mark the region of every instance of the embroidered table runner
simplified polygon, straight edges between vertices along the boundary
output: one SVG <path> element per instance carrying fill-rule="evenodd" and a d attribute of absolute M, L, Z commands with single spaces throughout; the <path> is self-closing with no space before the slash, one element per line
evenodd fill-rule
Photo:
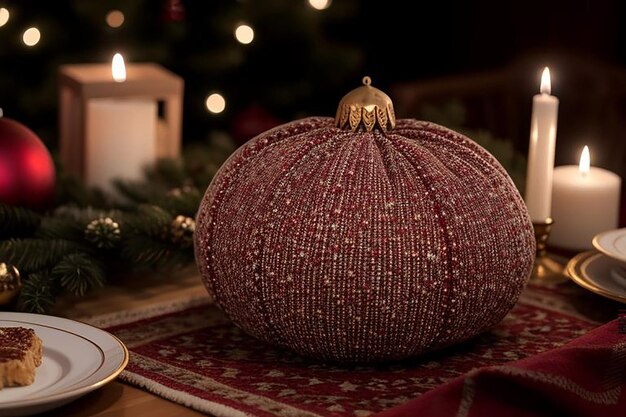
<path fill-rule="evenodd" d="M 502 322 L 490 331 L 462 344 L 408 361 L 378 366 L 339 367 L 312 362 L 286 351 L 273 348 L 246 335 L 230 322 L 208 299 L 192 300 L 167 308 L 97 319 L 91 321 L 118 336 L 130 349 L 130 363 L 120 377 L 123 381 L 142 387 L 160 396 L 217 416 L 369 416 L 405 404 L 410 404 L 421 395 L 480 367 L 499 366 L 557 348 L 597 327 L 598 323 L 579 315 L 559 290 L 529 286 L 516 306 Z"/>

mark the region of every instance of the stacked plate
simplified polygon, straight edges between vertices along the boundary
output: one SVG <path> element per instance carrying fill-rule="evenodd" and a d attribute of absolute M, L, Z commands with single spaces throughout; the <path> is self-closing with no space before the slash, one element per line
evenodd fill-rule
<path fill-rule="evenodd" d="M 575 283 L 595 293 L 620 302 L 626 303 L 626 228 L 604 232 L 594 237 L 593 246 L 597 251 L 584 252 L 571 259 L 566 268 L 567 273 Z"/>

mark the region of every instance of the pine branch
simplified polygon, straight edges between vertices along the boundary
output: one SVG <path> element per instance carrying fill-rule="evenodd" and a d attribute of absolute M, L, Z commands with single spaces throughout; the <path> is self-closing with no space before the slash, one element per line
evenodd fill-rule
<path fill-rule="evenodd" d="M 173 215 L 160 207 L 152 205 L 140 205 L 135 213 L 125 216 L 126 233 L 122 243 L 122 257 L 127 260 L 135 267 L 145 268 L 157 266 L 162 267 L 178 262 L 181 257 L 180 252 L 184 250 L 174 244 L 170 238 L 170 231 Z"/>
<path fill-rule="evenodd" d="M 117 192 L 135 205 L 138 204 L 148 203 L 164 193 L 163 188 L 158 185 L 153 184 L 147 184 L 144 182 L 122 180 L 116 179 L 113 184 Z"/>
<path fill-rule="evenodd" d="M 154 205 L 146 205 L 148 204 L 139 206 L 136 213 L 128 214 L 125 218 L 125 222 L 128 227 L 128 232 L 130 235 L 137 234 L 144 234 L 153 237 L 161 237 L 167 230 L 173 219 L 173 215 L 162 208 Z"/>
<path fill-rule="evenodd" d="M 88 187 L 78 179 L 62 172 L 57 177 L 57 204 L 66 204 L 70 203 L 77 204 L 81 206 L 106 207 L 108 204 L 107 198 L 101 190 Z"/>
<path fill-rule="evenodd" d="M 185 182 L 188 178 L 183 161 L 176 159 L 159 159 L 154 166 L 146 171 L 146 178 L 152 182 L 158 182 L 162 184 L 167 188 L 177 187 L 185 184 Z"/>
<path fill-rule="evenodd" d="M 55 239 L 79 241 L 84 237 L 84 228 L 81 222 L 68 218 L 59 218 L 47 217 L 42 219 L 41 225 L 35 234 L 35 237 L 43 239 Z"/>
<path fill-rule="evenodd" d="M 235 151 L 236 147 L 230 138 L 220 134 L 214 133 L 211 136 L 208 144 L 189 144 L 184 151 L 184 158 L 188 177 L 190 181 L 203 191 L 208 185 L 225 160 Z"/>
<path fill-rule="evenodd" d="M 95 288 L 102 287 L 105 282 L 105 272 L 95 259 L 83 253 L 78 253 L 65 256 L 52 270 L 52 275 L 61 285 L 65 289 L 77 296 L 82 296 L 90 290 Z"/>
<path fill-rule="evenodd" d="M 88 207 L 79 207 L 72 205 L 64 205 L 66 206 L 61 206 L 56 209 L 53 215 L 56 218 L 73 220 L 82 226 L 86 226 L 91 221 L 95 219 L 109 217 L 118 221 L 123 218 L 123 212 L 119 210 L 95 208 L 90 206 Z"/>
<path fill-rule="evenodd" d="M 170 193 L 159 200 L 159 206 L 163 208 L 172 214 L 177 215 L 181 214 L 190 217 L 195 217 L 197 211 L 199 207 L 202 196 L 199 190 L 195 187 L 187 187 L 182 188 L 178 193 Z"/>
<path fill-rule="evenodd" d="M 16 207 L 3 204 L 0 204 L 0 238 L 4 238 L 28 236 L 36 230 L 39 226 L 41 219 L 40 215 L 26 208 L 20 207 Z"/>
<path fill-rule="evenodd" d="M 133 266 L 141 268 L 145 268 L 166 265 L 172 254 L 172 250 L 170 246 L 167 242 L 161 241 L 147 236 L 139 235 L 135 235 L 125 240 L 122 250 L 122 257 L 129 261 Z"/>
<path fill-rule="evenodd" d="M 54 288 L 56 286 L 52 277 L 45 273 L 32 273 L 23 281 L 23 287 L 18 298 L 18 310 L 42 314 L 47 313 L 54 305 L 55 301 Z"/>
<path fill-rule="evenodd" d="M 56 239 L 47 240 L 45 239 L 12 239 L 6 241 L 0 242 L 0 259 L 17 267 L 21 274 L 35 272 L 50 267 L 60 261 L 64 256 L 74 252 L 87 251 L 85 247 L 77 243 L 66 240 Z"/>
<path fill-rule="evenodd" d="M 113 183 L 117 191 L 128 200 L 135 204 L 140 204 L 149 203 L 154 204 L 163 198 L 169 190 L 184 186 L 189 179 L 182 161 L 174 159 L 160 159 L 154 166 L 146 169 L 145 174 L 147 181 L 136 181 L 114 180 Z"/>

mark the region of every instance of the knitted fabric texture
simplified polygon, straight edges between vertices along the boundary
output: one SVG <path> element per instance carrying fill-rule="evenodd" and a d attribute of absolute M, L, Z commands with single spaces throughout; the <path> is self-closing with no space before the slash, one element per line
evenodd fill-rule
<path fill-rule="evenodd" d="M 373 362 L 405 358 L 465 340 L 498 323 L 516 302 L 531 272 L 535 253 L 534 232 L 523 201 L 504 169 L 486 150 L 460 134 L 431 123 L 413 120 L 399 120 L 394 131 L 352 132 L 338 129 L 331 118 L 308 118 L 277 127 L 251 140 L 231 156 L 209 185 L 198 213 L 195 240 L 196 257 L 206 288 L 226 314 L 245 331 L 262 340 L 329 362 Z"/>

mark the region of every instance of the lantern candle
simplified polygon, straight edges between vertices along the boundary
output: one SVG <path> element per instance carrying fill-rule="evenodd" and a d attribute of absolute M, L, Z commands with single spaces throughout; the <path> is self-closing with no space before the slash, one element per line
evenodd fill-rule
<path fill-rule="evenodd" d="M 592 240 L 595 235 L 604 231 L 617 228 L 618 224 L 621 178 L 614 173 L 604 169 L 590 166 L 590 152 L 586 145 L 581 154 L 579 165 L 560 166 L 554 169 L 552 210 L 555 221 L 549 241 L 550 245 L 573 250 L 591 249 L 592 245 Z"/>
<path fill-rule="evenodd" d="M 540 89 L 540 93 L 533 97 L 529 151 L 527 170 L 525 201 L 532 221 L 541 224 L 551 217 L 551 206 L 552 178 L 553 174 L 558 111 L 559 101 L 557 97 L 551 95 L 551 83 L 549 70 L 546 66 L 542 74 Z"/>
<path fill-rule="evenodd" d="M 60 68 L 60 156 L 65 168 L 71 173 L 84 178 L 87 184 L 110 190 L 113 178 L 136 179 L 141 177 L 143 167 L 162 157 L 177 157 L 180 152 L 183 82 L 181 78 L 155 64 L 132 64 L 125 66 L 121 54 L 115 54 L 112 64 L 67 65 Z"/>

